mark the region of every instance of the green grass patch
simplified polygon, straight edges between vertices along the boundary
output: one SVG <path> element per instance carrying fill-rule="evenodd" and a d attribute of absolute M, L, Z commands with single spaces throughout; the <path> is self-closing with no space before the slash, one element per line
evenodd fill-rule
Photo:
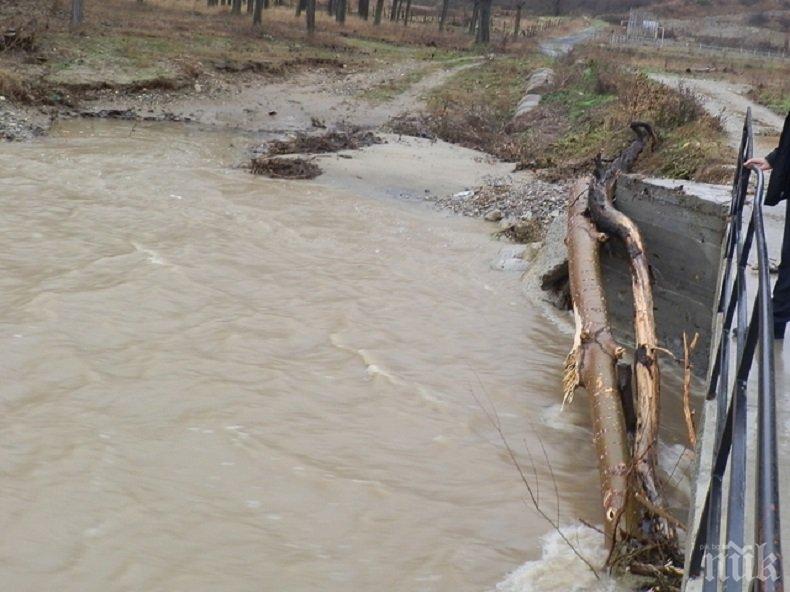
<path fill-rule="evenodd" d="M 530 168 L 549 169 L 551 177 L 571 176 L 582 170 L 591 170 L 593 160 L 598 154 L 613 157 L 629 144 L 633 137 L 630 127 L 632 121 L 645 121 L 651 123 L 662 140 L 655 151 L 643 159 L 642 172 L 684 179 L 709 179 L 711 170 L 726 166 L 732 157 L 720 121 L 707 114 L 691 93 L 669 88 L 651 80 L 645 74 L 627 71 L 613 64 L 575 58 L 552 64 L 556 74 L 554 88 L 544 96 L 539 106 L 529 114 L 520 131 L 509 125 L 517 104 L 523 95 L 525 82 L 534 69 L 545 64 L 545 60 L 536 56 L 529 58 L 508 58 L 495 60 L 461 72 L 428 97 L 429 115 L 417 129 L 427 128 L 441 139 L 486 151 L 504 159 L 520 161 Z M 414 127 L 414 123 L 403 122 L 404 128 Z"/>
<path fill-rule="evenodd" d="M 462 110 L 468 107 L 484 108 L 487 113 L 487 122 L 492 129 L 503 126 L 512 115 L 513 109 L 523 95 L 525 82 L 530 73 L 542 63 L 542 59 L 538 56 L 532 58 L 505 58 L 485 62 L 480 65 L 463 70 L 455 75 L 445 84 L 429 93 L 427 100 L 430 110 L 436 112 L 455 110 Z"/>
<path fill-rule="evenodd" d="M 759 86 L 753 89 L 749 93 L 749 97 L 756 102 L 767 107 L 776 113 L 783 116 L 790 112 L 790 88 L 785 88 L 783 80 L 782 86 L 776 87 Z"/>

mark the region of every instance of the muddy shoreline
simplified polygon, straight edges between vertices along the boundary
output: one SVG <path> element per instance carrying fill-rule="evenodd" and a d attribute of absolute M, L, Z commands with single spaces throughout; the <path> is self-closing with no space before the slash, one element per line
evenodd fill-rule
<path fill-rule="evenodd" d="M 293 170 L 301 173 L 315 161 L 318 183 L 354 189 L 357 193 L 420 200 L 457 214 L 483 218 L 491 222 L 491 233 L 521 243 L 540 241 L 562 207 L 565 186 L 541 181 L 528 171 L 516 171 L 513 163 L 501 162 L 491 155 L 441 141 L 387 133 L 389 122 L 404 113 L 418 113 L 423 108 L 422 95 L 461 70 L 477 65 L 479 61 L 465 59 L 425 70 L 425 65 L 415 62 L 402 63 L 374 72 L 345 72 L 334 64 L 296 73 L 287 80 L 244 70 L 236 76 L 195 83 L 175 89 L 102 90 L 70 105 L 17 106 L 6 100 L 0 104 L 0 134 L 9 140 L 26 141 L 46 134 L 55 122 L 76 119 L 114 120 L 144 123 L 180 123 L 212 129 L 240 131 L 250 135 L 252 142 L 238 156 L 244 163 L 265 151 L 272 142 L 281 144 L 278 155 L 307 159 Z M 307 150 L 281 148 L 299 137 L 315 140 L 352 133 L 366 134 L 382 140 L 347 146 L 342 141 L 314 156 Z M 424 77 L 388 101 L 375 102 L 368 99 L 365 91 L 385 81 L 423 70 Z"/>

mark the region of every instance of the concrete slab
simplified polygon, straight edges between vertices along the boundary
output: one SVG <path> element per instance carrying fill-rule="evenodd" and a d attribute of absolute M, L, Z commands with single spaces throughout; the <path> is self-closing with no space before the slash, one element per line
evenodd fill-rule
<path fill-rule="evenodd" d="M 698 331 L 701 341 L 693 359 L 698 374 L 704 375 L 708 365 L 708 355 L 721 249 L 730 198 L 730 188 L 683 181 L 647 178 L 636 175 L 625 175 L 618 182 L 615 198 L 619 209 L 632 218 L 641 229 L 647 247 L 654 276 L 654 294 L 656 321 L 660 343 L 677 356 L 682 355 L 682 337 L 684 331 L 691 336 Z M 602 264 L 613 329 L 617 338 L 628 344 L 633 344 L 633 311 L 629 270 L 625 251 L 618 241 L 612 241 L 603 248 Z"/>

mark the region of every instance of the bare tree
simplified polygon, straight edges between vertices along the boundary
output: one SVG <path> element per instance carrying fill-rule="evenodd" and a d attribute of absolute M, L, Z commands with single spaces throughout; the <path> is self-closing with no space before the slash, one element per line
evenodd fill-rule
<path fill-rule="evenodd" d="M 358 15 L 365 20 L 368 20 L 369 16 L 370 4 L 370 0 L 359 0 L 358 9 Z"/>
<path fill-rule="evenodd" d="M 246 8 L 247 14 L 252 14 L 254 11 L 254 0 L 246 0 Z"/>
<path fill-rule="evenodd" d="M 309 35 L 313 35 L 315 31 L 316 4 L 316 0 L 307 0 L 306 7 L 306 20 L 307 30 Z"/>
<path fill-rule="evenodd" d="M 476 42 L 480 44 L 488 44 L 490 40 L 490 26 L 491 16 L 492 0 L 479 0 L 479 22 L 477 30 Z"/>
<path fill-rule="evenodd" d="M 479 17 L 480 7 L 480 0 L 474 0 L 473 5 L 473 9 L 471 18 L 469 24 L 468 30 L 469 34 L 474 34 L 477 26 L 477 22 Z"/>
<path fill-rule="evenodd" d="M 376 0 L 376 3 L 374 17 L 374 25 L 380 25 L 382 17 L 384 0 Z"/>
<path fill-rule="evenodd" d="M 296 4 L 295 16 L 300 17 L 302 12 L 307 9 L 306 8 L 307 4 L 307 0 L 297 0 L 295 4 Z"/>
<path fill-rule="evenodd" d="M 264 4 L 264 0 L 254 0 L 253 21 L 253 27 L 262 27 L 262 12 Z"/>
<path fill-rule="evenodd" d="M 241 0 L 232 0 L 232 5 L 231 14 L 236 15 L 242 14 L 241 13 Z"/>
<path fill-rule="evenodd" d="M 343 24 L 345 23 L 347 6 L 347 0 L 335 0 L 336 6 L 336 22 Z"/>
<path fill-rule="evenodd" d="M 439 31 L 443 31 L 445 27 L 446 18 L 448 13 L 449 0 L 443 0 L 442 5 L 439 23 Z"/>
<path fill-rule="evenodd" d="M 518 2 L 516 6 L 516 11 L 514 27 L 514 38 L 517 39 L 520 33 L 520 28 L 522 13 L 522 11 L 524 4 L 523 2 Z"/>
<path fill-rule="evenodd" d="M 71 15 L 71 26 L 78 26 L 82 23 L 83 19 L 83 0 L 72 0 Z"/>
<path fill-rule="evenodd" d="M 390 16 L 390 21 L 397 21 L 398 15 L 400 8 L 401 0 L 392 0 Z"/>
<path fill-rule="evenodd" d="M 411 17 L 411 12 L 412 0 L 406 0 L 406 6 L 404 12 L 404 26 L 407 26 Z"/>

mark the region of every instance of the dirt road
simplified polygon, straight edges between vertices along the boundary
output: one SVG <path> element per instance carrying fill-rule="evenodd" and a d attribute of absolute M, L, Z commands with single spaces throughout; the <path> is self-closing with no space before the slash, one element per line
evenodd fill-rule
<path fill-rule="evenodd" d="M 548 39 L 540 43 L 540 48 L 541 52 L 550 57 L 555 58 L 561 57 L 569 53 L 576 45 L 586 42 L 595 36 L 600 27 L 595 26 L 591 26 L 568 35 Z"/>
<path fill-rule="evenodd" d="M 367 71 L 348 74 L 331 70 L 312 70 L 275 83 L 265 79 L 241 86 L 221 99 L 204 97 L 199 94 L 172 97 L 152 96 L 141 98 L 113 97 L 93 103 L 92 109 L 97 110 L 133 108 L 146 116 L 159 116 L 163 114 L 189 119 L 201 124 L 239 129 L 252 132 L 279 134 L 308 129 L 318 123 L 330 127 L 346 125 L 373 128 L 380 127 L 392 117 L 404 112 L 419 110 L 422 106 L 422 97 L 431 90 L 441 85 L 458 72 L 479 64 L 482 60 L 478 58 L 466 58 L 438 66 L 416 61 L 399 62 L 371 72 Z M 401 90 L 388 100 L 370 100 L 371 91 L 388 86 Z M 418 78 L 417 82 L 403 84 L 411 78 Z"/>
<path fill-rule="evenodd" d="M 704 79 L 663 74 L 651 74 L 651 78 L 667 85 L 675 87 L 682 86 L 691 90 L 702 99 L 704 107 L 713 115 L 721 115 L 732 146 L 737 147 L 740 141 L 745 114 L 748 108 L 752 109 L 758 151 L 768 151 L 774 147 L 776 135 L 781 131 L 784 119 L 767 108 L 750 100 L 746 95 L 749 89 L 748 85 L 738 84 L 720 80 Z"/>

